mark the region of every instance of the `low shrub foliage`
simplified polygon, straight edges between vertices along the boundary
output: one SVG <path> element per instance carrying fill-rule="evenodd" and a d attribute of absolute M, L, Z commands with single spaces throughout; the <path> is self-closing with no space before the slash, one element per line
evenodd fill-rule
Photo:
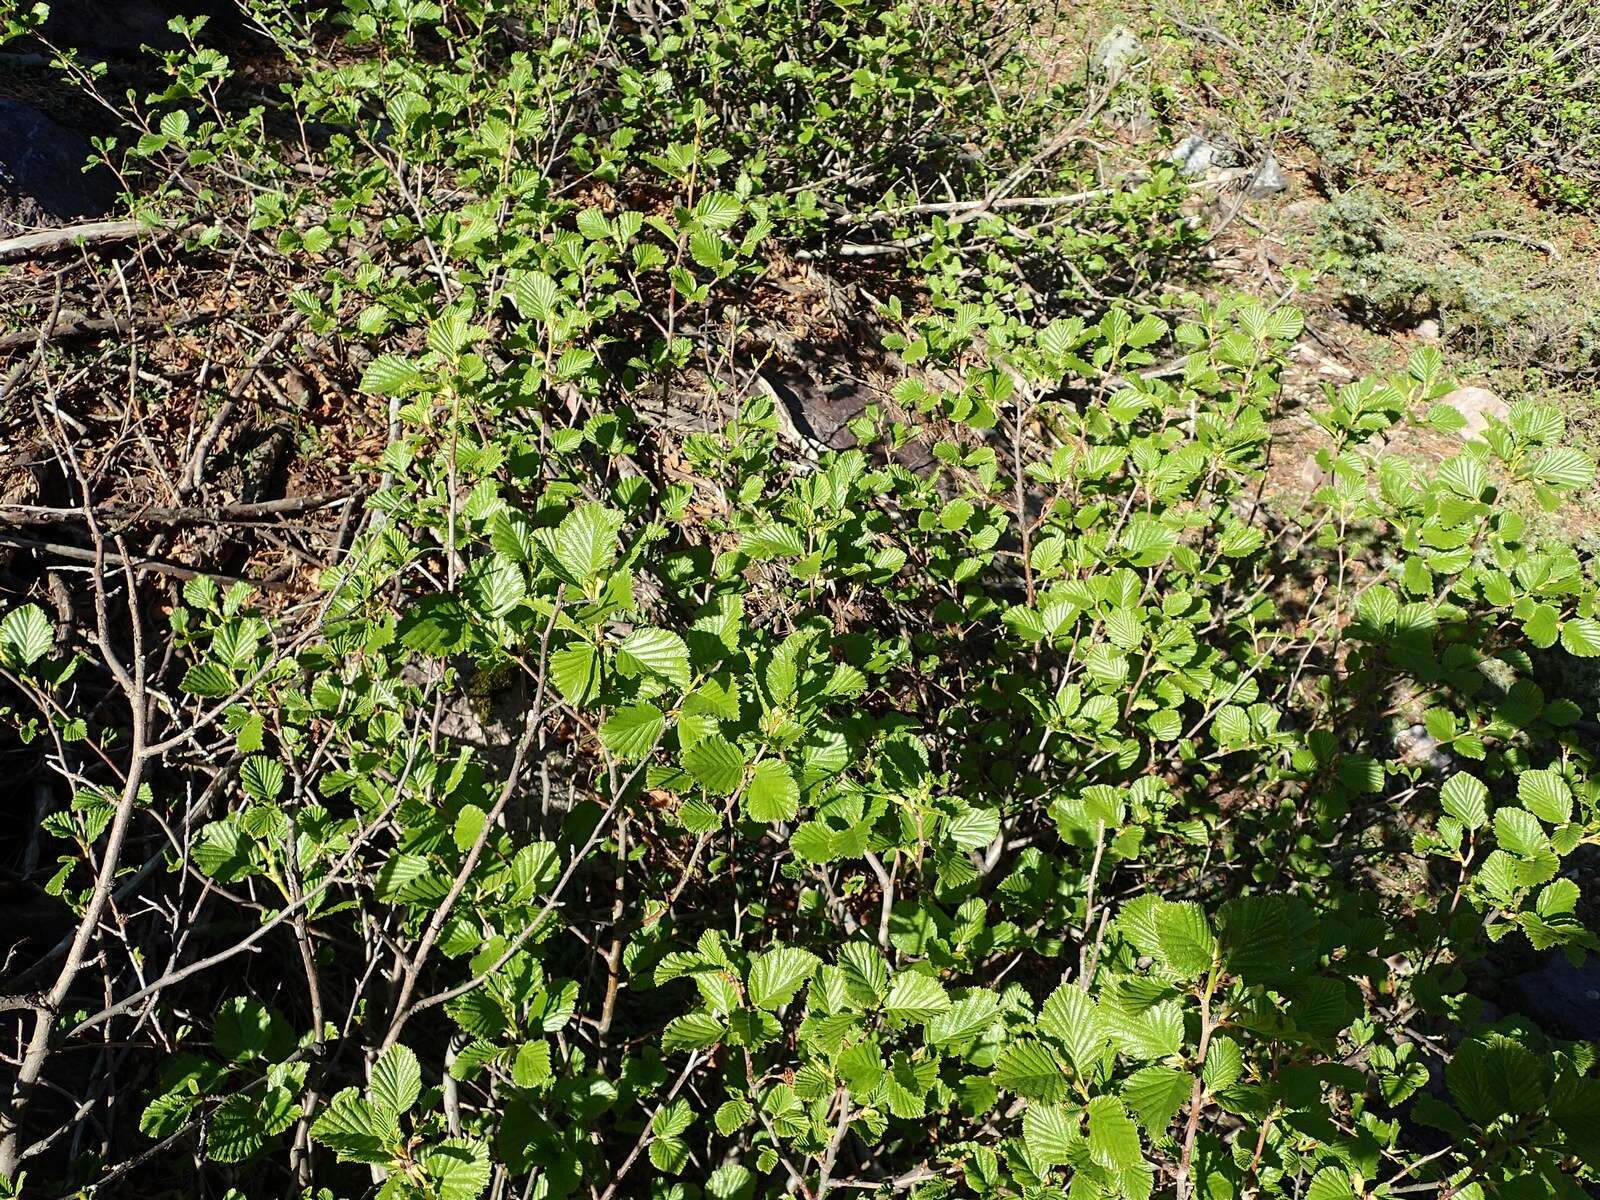
<path fill-rule="evenodd" d="M 1463 442 L 1437 352 L 1314 399 L 1320 481 L 1291 513 L 1273 502 L 1286 359 L 1303 326 L 1291 303 L 1151 296 L 1196 240 L 1170 169 L 1057 209 L 1007 201 L 1098 190 L 1064 128 L 1088 135 L 1110 80 L 1037 81 L 1037 14 L 980 4 L 748 1 L 623 10 L 521 0 L 347 0 L 323 13 L 261 3 L 253 13 L 281 57 L 281 96 L 253 103 L 200 24 L 179 22 L 163 85 L 125 102 L 139 133 L 116 152 L 142 216 L 198 261 L 235 254 L 278 287 L 291 346 L 348 348 L 351 404 L 388 431 L 353 539 L 297 605 L 245 583 L 142 575 L 120 533 L 94 528 L 93 620 L 66 637 L 42 600 L 19 599 L 0 621 L 7 718 L 64 798 L 46 818 L 48 890 L 75 914 L 63 943 L 11 977 L 3 1164 L 10 1195 L 128 1194 L 136 1185 L 221 1195 L 414 1198 L 1099 1197 L 1581 1196 L 1600 1168 L 1596 1051 L 1485 1001 L 1498 961 L 1597 948 L 1581 880 L 1600 835 L 1592 715 L 1574 701 L 1600 648 L 1594 564 L 1550 529 L 1594 473 L 1551 408 L 1525 403 Z M 793 262 L 860 279 L 893 383 L 849 423 L 850 448 L 817 446 L 761 374 L 760 312 Z M 1393 433 L 1421 425 L 1455 448 L 1429 462 L 1387 451 Z M 61 469 L 87 511 L 94 467 L 64 452 Z M 63 68 L 97 91 L 96 68 L 64 56 Z"/>

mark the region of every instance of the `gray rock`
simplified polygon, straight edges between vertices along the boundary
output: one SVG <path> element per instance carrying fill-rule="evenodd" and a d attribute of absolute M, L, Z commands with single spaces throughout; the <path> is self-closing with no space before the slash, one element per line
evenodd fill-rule
<path fill-rule="evenodd" d="M 83 169 L 93 150 L 89 140 L 30 105 L 0 97 L 0 230 L 12 232 L 33 226 L 55 224 L 103 215 L 111 206 L 116 196 L 116 181 L 104 167 L 85 173 Z"/>
<path fill-rule="evenodd" d="M 1561 1036 L 1593 1039 L 1600 1031 L 1600 956 L 1588 955 L 1580 966 L 1574 968 L 1562 952 L 1551 953 L 1540 967 L 1522 974 L 1512 981 L 1511 988 L 1519 1003 L 1520 1011 L 1548 1032 Z"/>
<path fill-rule="evenodd" d="M 43 32 L 51 42 L 84 50 L 124 57 L 136 56 L 144 45 L 166 48 L 179 44 L 167 26 L 175 9 L 194 9 L 194 5 L 166 5 L 147 0 L 54 0 Z"/>
<path fill-rule="evenodd" d="M 1091 58 L 1091 65 L 1095 72 L 1104 76 L 1117 76 L 1144 57 L 1144 48 L 1137 34 L 1124 25 L 1117 25 L 1099 41 Z"/>
<path fill-rule="evenodd" d="M 1228 147 L 1212 141 L 1199 134 L 1191 134 L 1178 143 L 1169 157 L 1184 175 L 1192 177 L 1201 176 L 1214 169 L 1231 167 L 1236 164 L 1238 156 L 1235 151 Z"/>
<path fill-rule="evenodd" d="M 1275 155 L 1269 150 L 1256 166 L 1246 184 L 1245 193 L 1250 199 L 1264 199 L 1287 189 L 1289 184 Z"/>
<path fill-rule="evenodd" d="M 1443 397 L 1441 402 L 1456 409 L 1465 419 L 1466 423 L 1459 433 L 1465 440 L 1480 436 L 1487 430 L 1490 416 L 1504 421 L 1509 416 L 1509 406 L 1493 392 L 1483 387 L 1469 386 L 1456 389 Z"/>

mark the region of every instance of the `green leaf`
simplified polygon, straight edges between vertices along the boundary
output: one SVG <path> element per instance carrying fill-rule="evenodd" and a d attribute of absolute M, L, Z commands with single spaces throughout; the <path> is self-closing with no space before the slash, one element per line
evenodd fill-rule
<path fill-rule="evenodd" d="M 665 718 L 661 711 L 652 704 L 634 704 L 619 708 L 601 725 L 600 740 L 605 747 L 620 758 L 631 761 L 642 759 L 653 749 L 665 730 Z"/>
<path fill-rule="evenodd" d="M 655 1137 L 648 1146 L 648 1156 L 652 1164 L 660 1171 L 670 1175 L 676 1175 L 681 1173 L 689 1158 L 689 1147 L 683 1140 L 675 1137 Z"/>
<path fill-rule="evenodd" d="M 837 961 L 853 1000 L 863 1007 L 875 1005 L 885 997 L 889 986 L 889 969 L 882 953 L 877 946 L 861 941 L 854 941 L 845 945 L 838 954 Z"/>
<path fill-rule="evenodd" d="M 520 315 L 526 320 L 541 322 L 547 321 L 555 311 L 560 292 L 559 286 L 550 276 L 537 270 L 519 274 L 512 282 L 509 291 Z"/>
<path fill-rule="evenodd" d="M 951 1002 L 943 987 L 936 979 L 916 971 L 902 971 L 895 975 L 884 1005 L 885 1012 L 898 1023 L 925 1022 L 950 1007 Z"/>
<path fill-rule="evenodd" d="M 1457 773 L 1446 782 L 1440 793 L 1441 805 L 1446 813 L 1462 823 L 1467 828 L 1475 830 L 1484 827 L 1488 818 L 1487 800 L 1489 795 L 1484 784 L 1468 773 Z"/>
<path fill-rule="evenodd" d="M 1500 846 L 1514 853 L 1529 856 L 1539 854 L 1549 849 L 1549 841 L 1537 818 L 1529 811 L 1508 806 L 1498 809 L 1495 814 L 1495 833 Z"/>
<path fill-rule="evenodd" d="M 518 1050 L 512 1069 L 513 1083 L 520 1088 L 536 1088 L 550 1082 L 553 1078 L 551 1050 L 549 1042 L 542 1039 L 524 1043 Z"/>
<path fill-rule="evenodd" d="M 661 1038 L 661 1049 L 665 1053 L 706 1048 L 715 1044 L 725 1036 L 724 1025 L 710 1012 L 695 1011 L 676 1018 L 667 1024 Z"/>
<path fill-rule="evenodd" d="M 1567 782 L 1558 772 L 1551 770 L 1528 770 L 1519 775 L 1517 786 L 1518 798 L 1522 806 L 1545 822 L 1556 825 L 1564 824 L 1572 819 L 1573 797 Z"/>
<path fill-rule="evenodd" d="M 208 698 L 227 697 L 236 690 L 237 685 L 231 674 L 215 663 L 199 663 L 189 668 L 179 686 L 186 694 Z"/>
<path fill-rule="evenodd" d="M 1595 473 L 1595 463 L 1574 447 L 1559 446 L 1547 450 L 1527 468 L 1526 478 L 1555 488 L 1572 489 L 1584 487 L 1593 481 Z"/>
<path fill-rule="evenodd" d="M 1128 1116 L 1121 1100 L 1113 1096 L 1103 1095 L 1092 1098 L 1087 1106 L 1089 1131 L 1088 1139 L 1091 1158 L 1100 1165 L 1113 1170 L 1131 1166 L 1141 1160 L 1141 1147 L 1137 1127 Z"/>
<path fill-rule="evenodd" d="M 1098 1060 L 1107 1035 L 1094 1002 L 1083 989 L 1071 983 L 1062 983 L 1046 1001 L 1038 1021 L 1038 1028 L 1063 1046 L 1075 1070 L 1081 1075 L 1089 1074 Z"/>
<path fill-rule="evenodd" d="M 1209 970 L 1215 960 L 1217 944 L 1204 911 L 1195 901 L 1163 903 L 1155 912 L 1155 927 L 1161 954 L 1167 965 L 1180 979 L 1192 979 Z"/>
<path fill-rule="evenodd" d="M 772 1011 L 789 1002 L 817 968 L 819 960 L 814 955 L 798 948 L 779 947 L 759 955 L 751 965 L 747 987 L 747 999 L 757 1008 Z"/>
<path fill-rule="evenodd" d="M 311 1132 L 313 1138 L 334 1150 L 340 1162 L 387 1163 L 393 1156 L 392 1149 L 398 1145 L 401 1136 L 394 1113 L 364 1100 L 356 1088 L 347 1088 L 335 1095 L 313 1124 Z"/>
<path fill-rule="evenodd" d="M 384 1053 L 373 1066 L 371 1072 L 370 1093 L 373 1101 L 398 1114 L 408 1112 L 416 1103 L 421 1093 L 421 1070 L 415 1055 L 410 1049 L 397 1044 Z"/>
<path fill-rule="evenodd" d="M 214 1161 L 226 1163 L 240 1162 L 254 1155 L 272 1138 L 284 1131 L 300 1116 L 301 1108 L 286 1088 L 270 1087 L 258 1098 L 247 1093 L 235 1093 L 224 1098 L 211 1115 L 206 1127 L 206 1155 Z"/>
<path fill-rule="evenodd" d="M 423 1150 L 419 1160 L 424 1174 L 431 1180 L 438 1200 L 477 1200 L 487 1186 L 491 1175 L 491 1162 L 487 1147 L 481 1143 L 460 1138 L 449 1138 Z"/>
<path fill-rule="evenodd" d="M 247 796 L 259 801 L 271 801 L 279 795 L 285 783 L 285 772 L 282 764 L 272 759 L 256 756 L 246 759 L 240 770 L 241 784 Z"/>
<path fill-rule="evenodd" d="M 693 1112 L 686 1100 L 679 1099 L 663 1105 L 652 1118 L 650 1124 L 651 1132 L 657 1137 L 677 1137 L 684 1133 L 692 1124 L 694 1120 Z"/>
<path fill-rule="evenodd" d="M 746 811 L 753 820 L 771 823 L 792 820 L 798 812 L 799 787 L 790 768 L 782 762 L 774 759 L 765 759 L 755 764 L 744 800 Z"/>
<path fill-rule="evenodd" d="M 1003 1049 L 995 1066 L 994 1081 L 996 1085 L 1031 1100 L 1050 1103 L 1064 1099 L 1068 1091 L 1068 1077 L 1062 1066 L 1044 1043 L 1031 1039 L 1020 1039 L 1009 1044 Z"/>
<path fill-rule="evenodd" d="M 622 643 L 618 651 L 618 665 L 624 673 L 632 675 L 647 671 L 657 675 L 673 684 L 680 690 L 687 690 L 690 683 L 689 649 L 681 636 L 664 629 L 646 627 L 633 630 Z"/>
<path fill-rule="evenodd" d="M 957 1046 L 981 1034 L 995 1018 L 999 1008 L 999 998 L 992 992 L 982 989 L 974 989 L 970 993 L 930 1019 L 925 1027 L 928 1044 L 935 1046 Z"/>
<path fill-rule="evenodd" d="M 41 608 L 33 604 L 26 604 L 9 612 L 0 622 L 0 663 L 12 668 L 26 669 L 49 653 L 54 643 L 53 627 Z"/>
<path fill-rule="evenodd" d="M 224 883 L 234 882 L 252 873 L 256 865 L 251 854 L 252 841 L 236 819 L 231 817 L 223 821 L 208 823 L 202 830 L 191 851 L 191 860 L 203 873 Z"/>
<path fill-rule="evenodd" d="M 618 550 L 622 514 L 593 503 L 586 503 L 569 513 L 554 530 L 542 529 L 537 535 L 557 573 L 570 584 L 591 590 L 599 576 L 614 564 Z"/>
<path fill-rule="evenodd" d="M 1030 1104 L 1023 1116 L 1023 1140 L 1029 1157 L 1035 1165 L 1046 1167 L 1064 1164 L 1072 1160 L 1075 1149 L 1081 1141 L 1079 1130 L 1079 1110 L 1072 1106 L 1060 1104 Z"/>
<path fill-rule="evenodd" d="M 738 747 L 719 734 L 712 734 L 698 742 L 682 755 L 683 766 L 696 781 L 710 792 L 717 795 L 730 795 L 738 788 L 743 779 L 745 759 Z"/>
<path fill-rule="evenodd" d="M 1207 1091 L 1214 1094 L 1232 1087 L 1242 1075 L 1244 1066 L 1242 1052 L 1237 1042 L 1225 1036 L 1219 1036 L 1212 1039 L 1208 1047 L 1202 1071 L 1202 1078 Z"/>
<path fill-rule="evenodd" d="M 986 847 L 998 836 L 1000 828 L 999 812 L 991 809 L 974 808 L 969 806 L 948 819 L 945 825 L 945 834 L 959 848 L 968 850 Z"/>
<path fill-rule="evenodd" d="M 1194 1081 L 1188 1073 L 1168 1066 L 1152 1065 L 1137 1070 L 1124 1081 L 1121 1095 L 1153 1136 L 1164 1132 L 1178 1112 L 1191 1097 Z"/>
<path fill-rule="evenodd" d="M 1600 656 L 1600 622 L 1591 617 L 1572 617 L 1562 622 L 1560 638 L 1562 646 L 1572 655 L 1584 658 Z"/>
<path fill-rule="evenodd" d="M 1318 1171 L 1312 1178 L 1306 1192 L 1306 1200 L 1356 1200 L 1357 1195 L 1348 1170 L 1341 1167 L 1327 1167 Z"/>
<path fill-rule="evenodd" d="M 575 641 L 551 653 L 549 661 L 550 678 L 563 698 L 570 704 L 581 708 L 591 704 L 598 694 L 600 685 L 600 669 L 599 656 L 594 646 L 585 641 Z"/>
<path fill-rule="evenodd" d="M 714 1122 L 719 1133 L 725 1137 L 748 1124 L 754 1118 L 754 1109 L 746 1100 L 734 1099 L 725 1102 L 715 1111 Z"/>
<path fill-rule="evenodd" d="M 378 356 L 369 363 L 362 376 L 359 387 L 366 394 L 378 396 L 402 396 L 421 389 L 427 384 L 427 376 L 411 361 L 397 354 L 387 353 Z"/>
<path fill-rule="evenodd" d="M 270 1012 L 263 1004 L 251 998 L 241 996 L 228 999 L 218 1008 L 213 1027 L 213 1044 L 218 1053 L 229 1061 L 240 1062 L 257 1057 L 265 1050 L 271 1037 L 272 1021 Z"/>

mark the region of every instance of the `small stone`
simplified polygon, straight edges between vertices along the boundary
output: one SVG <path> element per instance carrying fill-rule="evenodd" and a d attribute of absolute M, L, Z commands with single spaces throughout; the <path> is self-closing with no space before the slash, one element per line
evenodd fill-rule
<path fill-rule="evenodd" d="M 1274 154 L 1269 150 L 1258 164 L 1247 182 L 1245 193 L 1250 199 L 1263 199 L 1286 190 L 1289 184 Z"/>
<path fill-rule="evenodd" d="M 1110 77 L 1118 76 L 1144 56 L 1142 42 L 1132 30 L 1123 25 L 1117 25 L 1100 40 L 1091 58 L 1091 65 L 1097 74 Z"/>
<path fill-rule="evenodd" d="M 1142 111 L 1129 116 L 1127 123 L 1127 130 L 1131 139 L 1140 143 L 1148 142 L 1155 135 L 1157 128 L 1156 120 L 1147 113 Z"/>
<path fill-rule="evenodd" d="M 1414 335 L 1421 340 L 1433 341 L 1439 339 L 1441 335 L 1441 329 L 1439 324 L 1436 320 L 1429 318 L 1418 323 L 1413 330 Z"/>
<path fill-rule="evenodd" d="M 1490 417 L 1504 421 L 1509 415 L 1509 406 L 1491 391 L 1483 387 L 1470 386 L 1456 389 L 1443 397 L 1441 402 L 1457 410 L 1465 419 L 1465 426 L 1459 431 L 1464 440 L 1480 436 L 1488 430 Z"/>
<path fill-rule="evenodd" d="M 1214 168 L 1231 166 L 1236 158 L 1233 151 L 1198 134 L 1191 134 L 1178 143 L 1169 157 L 1185 176 L 1199 176 Z"/>
<path fill-rule="evenodd" d="M 1297 475 L 1298 481 L 1308 494 L 1313 493 L 1330 481 L 1330 476 L 1322 467 L 1314 454 L 1308 456 L 1302 461 Z"/>

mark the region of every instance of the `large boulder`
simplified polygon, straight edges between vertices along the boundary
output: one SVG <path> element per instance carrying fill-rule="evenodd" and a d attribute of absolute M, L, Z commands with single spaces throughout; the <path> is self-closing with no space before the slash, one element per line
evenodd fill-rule
<path fill-rule="evenodd" d="M 1600 1029 L 1600 957 L 1588 954 L 1579 966 L 1573 966 L 1563 953 L 1550 953 L 1540 966 L 1517 977 L 1511 984 L 1518 1008 L 1547 1031 L 1558 1036 L 1592 1039 Z"/>
<path fill-rule="evenodd" d="M 170 47 L 178 43 L 168 26 L 175 9 L 181 11 L 193 6 L 157 3 L 152 0 L 52 0 L 49 16 L 43 30 L 45 37 L 54 45 L 70 47 L 92 54 L 120 57 L 136 57 L 143 46 Z"/>
<path fill-rule="evenodd" d="M 0 98 L 0 127 L 8 135 L 0 141 L 0 232 L 12 233 L 42 225 L 52 225 L 101 216 L 109 210 L 116 196 L 115 178 L 103 167 L 85 173 L 84 168 L 93 151 L 88 139 L 33 106 L 17 100 Z"/>

